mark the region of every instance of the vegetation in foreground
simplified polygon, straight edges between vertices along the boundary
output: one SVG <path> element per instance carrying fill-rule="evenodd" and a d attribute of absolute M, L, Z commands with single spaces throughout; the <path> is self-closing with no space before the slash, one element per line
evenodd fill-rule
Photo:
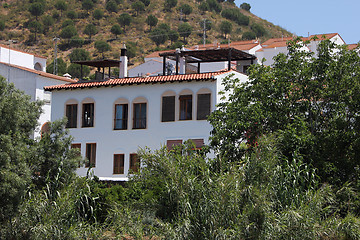
<path fill-rule="evenodd" d="M 1 196 L 0 218 L 0 239 L 272 239 L 360 239 L 360 210 L 359 149 L 360 58 L 356 53 L 334 45 L 328 41 L 323 41 L 319 46 L 319 58 L 313 58 L 312 54 L 299 51 L 301 42 L 290 42 L 288 55 L 281 54 L 273 67 L 253 66 L 248 83 L 241 84 L 235 79 L 225 79 L 226 90 L 231 90 L 229 97 L 209 118 L 214 128 L 211 147 L 198 150 L 189 142 L 170 151 L 164 148 L 157 150 L 143 149 L 138 152 L 144 166 L 140 172 L 133 175 L 126 185 L 114 185 L 109 187 L 90 176 L 85 178 L 76 177 L 74 171 L 80 159 L 77 153 L 70 149 L 71 138 L 67 137 L 63 129 L 64 122 L 56 122 L 51 125 L 51 131 L 38 141 L 31 141 L 28 137 L 36 123 L 40 110 L 40 104 L 29 99 L 2 79 L 0 97 L 1 126 L 0 185 Z M 216 158 L 210 159 L 205 156 L 209 150 L 215 151 Z"/>

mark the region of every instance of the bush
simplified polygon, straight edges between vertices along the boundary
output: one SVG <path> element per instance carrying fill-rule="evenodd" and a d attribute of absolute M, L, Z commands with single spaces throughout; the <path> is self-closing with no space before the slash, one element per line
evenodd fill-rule
<path fill-rule="evenodd" d="M 248 31 L 246 32 L 244 32 L 242 36 L 242 40 L 249 40 L 256 39 L 256 34 L 254 32 Z"/>
<path fill-rule="evenodd" d="M 105 7 L 107 11 L 111 13 L 112 12 L 116 12 L 118 11 L 118 7 L 117 3 L 113 0 L 111 0 L 106 3 L 106 7 Z"/>
<path fill-rule="evenodd" d="M 242 9 L 247 10 L 245 11 L 250 11 L 251 7 L 249 3 L 245 3 L 245 2 L 241 4 L 240 7 Z"/>
<path fill-rule="evenodd" d="M 66 14 L 69 19 L 76 19 L 78 16 L 78 14 L 73 10 L 69 11 L 68 10 L 67 14 Z"/>
<path fill-rule="evenodd" d="M 5 28 L 5 21 L 1 20 L 0 21 L 0 31 L 3 31 Z"/>
<path fill-rule="evenodd" d="M 227 9 L 223 10 L 221 14 L 223 17 L 233 21 L 240 25 L 245 25 L 245 26 L 249 24 L 249 17 L 248 17 L 241 13 L 239 9 L 235 8 L 229 8 L 231 9 Z"/>

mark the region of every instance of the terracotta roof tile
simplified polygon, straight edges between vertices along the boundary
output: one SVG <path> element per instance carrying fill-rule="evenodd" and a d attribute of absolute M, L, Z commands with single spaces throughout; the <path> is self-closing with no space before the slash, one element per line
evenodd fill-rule
<path fill-rule="evenodd" d="M 225 73 L 229 71 L 219 71 L 217 72 L 193 74 L 170 75 L 162 76 L 137 77 L 125 78 L 111 79 L 104 81 L 85 81 L 76 83 L 64 84 L 60 85 L 48 86 L 43 89 L 48 90 L 55 90 L 70 89 L 85 88 L 98 87 L 107 86 L 126 85 L 146 83 L 155 83 L 174 82 L 189 81 L 198 80 L 196 81 L 203 80 L 213 80 L 213 77 Z"/>
<path fill-rule="evenodd" d="M 36 74 L 40 75 L 41 76 L 54 79 L 63 81 L 73 83 L 77 81 L 69 78 L 68 78 L 56 75 L 49 73 L 24 67 L 12 64 L 4 63 L 5 62 L 0 62 L 0 64 L 2 64 L 13 67 L 19 69 Z"/>
<path fill-rule="evenodd" d="M 360 46 L 358 45 L 360 44 L 348 44 L 347 46 L 349 50 L 352 50 Z"/>

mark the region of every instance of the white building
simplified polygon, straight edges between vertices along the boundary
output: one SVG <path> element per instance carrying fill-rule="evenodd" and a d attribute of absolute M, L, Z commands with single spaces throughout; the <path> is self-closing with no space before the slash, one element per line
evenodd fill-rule
<path fill-rule="evenodd" d="M 248 66 L 257 63 L 257 59 L 253 54 L 264 57 L 273 56 L 275 51 L 281 52 L 287 39 L 275 40 L 271 43 L 271 51 L 265 50 L 262 55 L 257 55 L 264 49 L 256 42 L 245 41 L 233 45 L 237 47 L 221 46 L 206 50 L 198 47 L 181 51 L 170 52 L 166 51 L 149 56 L 146 62 L 155 61 L 161 62 L 162 67 L 166 66 L 167 61 L 174 63 L 179 74 L 167 75 L 163 68 L 156 70 L 161 76 L 127 77 L 126 64 L 121 64 L 120 71 L 121 77 L 117 79 L 110 79 L 99 81 L 81 81 L 76 83 L 45 87 L 45 90 L 52 92 L 52 120 L 61 119 L 66 116 L 68 120 L 68 129 L 74 138 L 73 147 L 80 149 L 83 156 L 90 160 L 88 165 L 78 169 L 78 174 L 84 176 L 91 165 L 96 176 L 102 180 L 125 181 L 131 170 L 136 171 L 138 162 L 136 155 L 137 149 L 147 147 L 158 150 L 161 146 L 171 147 L 191 138 L 198 147 L 208 143 L 211 129 L 210 124 L 206 121 L 206 117 L 221 101 L 219 92 L 223 91 L 222 79 L 232 74 L 243 82 L 249 79 L 245 73 Z M 216 72 L 216 68 L 208 73 L 201 72 L 213 64 L 222 64 L 222 70 Z M 186 73 L 186 68 L 190 64 L 195 67 L 194 74 Z M 122 49 L 120 62 L 127 61 Z M 308 45 L 305 50 L 309 52 L 315 42 Z M 238 72 L 232 69 L 235 65 Z"/>
<path fill-rule="evenodd" d="M 40 100 L 44 101 L 43 110 L 39 120 L 39 129 L 35 130 L 33 138 L 40 137 L 40 129 L 43 125 L 51 120 L 51 93 L 44 91 L 44 86 L 48 86 L 74 82 L 74 80 L 44 72 L 46 68 L 46 58 L 42 57 L 19 50 L 14 49 L 10 49 L 6 46 L 0 45 L 0 75 L 6 78 L 9 82 L 14 83 L 15 87 L 25 92 L 26 94 L 31 96 L 31 101 Z"/>
<path fill-rule="evenodd" d="M 233 70 L 226 70 L 208 73 L 170 75 L 158 76 L 110 79 L 102 81 L 81 81 L 77 83 L 46 87 L 45 89 L 52 92 L 52 120 L 61 119 L 66 116 L 68 120 L 68 129 L 74 138 L 73 147 L 80 148 L 82 155 L 89 159 L 89 165 L 79 168 L 78 174 L 84 176 L 88 170 L 88 166 L 92 164 L 94 173 L 102 180 L 126 180 L 130 170 L 137 171 L 137 162 L 136 153 L 139 148 L 148 147 L 152 149 L 158 149 L 165 145 L 171 148 L 173 144 L 178 144 L 191 138 L 198 147 L 208 143 L 211 127 L 206 119 L 208 114 L 215 109 L 216 104 L 221 102 L 219 92 L 223 90 L 222 79 L 229 75 L 233 75 L 243 81 L 248 80 L 246 75 Z"/>
<path fill-rule="evenodd" d="M 258 59 L 259 63 L 263 62 L 263 64 L 267 66 L 271 66 L 274 62 L 274 57 L 280 53 L 287 54 L 287 45 L 288 41 L 292 40 L 292 37 L 287 37 L 283 38 L 276 38 L 270 39 L 266 41 L 261 44 L 262 48 L 258 49 L 255 54 Z M 346 44 L 338 33 L 332 33 L 330 34 L 322 34 L 312 35 L 308 37 L 301 38 L 302 41 L 309 41 L 309 43 L 304 46 L 301 50 L 315 53 L 316 56 L 317 52 L 317 48 L 320 41 L 324 39 L 328 39 L 338 45 Z M 318 39 L 314 40 L 314 38 L 315 37 Z"/>

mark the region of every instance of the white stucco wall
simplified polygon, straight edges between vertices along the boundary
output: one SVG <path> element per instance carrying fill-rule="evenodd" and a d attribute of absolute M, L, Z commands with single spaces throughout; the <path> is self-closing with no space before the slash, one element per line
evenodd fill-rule
<path fill-rule="evenodd" d="M 196 120 L 197 92 L 202 89 L 207 89 L 211 91 L 211 109 L 214 110 L 216 104 L 220 99 L 218 96 L 220 80 L 216 81 L 198 81 L 171 83 L 130 85 L 123 86 L 92 88 L 70 90 L 52 91 L 52 120 L 60 119 L 65 116 L 65 110 L 66 102 L 71 99 L 77 101 L 78 105 L 78 111 L 77 128 L 70 128 L 70 133 L 74 138 L 73 143 L 80 143 L 82 156 L 86 156 L 86 143 L 96 143 L 96 167 L 93 168 L 94 174 L 102 179 L 126 180 L 129 168 L 130 156 L 131 153 L 136 153 L 139 148 L 148 147 L 152 149 L 157 149 L 166 144 L 166 140 L 171 140 L 204 139 L 205 144 L 207 144 L 211 128 L 210 124 L 205 120 Z M 124 98 L 128 100 L 129 107 L 128 126 L 128 130 L 113 130 L 114 108 L 114 102 L 120 98 Z M 143 97 L 147 99 L 147 128 L 133 130 L 132 127 L 133 100 L 139 97 Z M 161 122 L 161 108 L 162 94 L 167 91 L 172 91 L 176 93 L 176 121 L 172 122 Z M 193 120 L 179 121 L 179 96 L 183 90 L 191 91 L 193 96 L 192 115 Z M 88 128 L 82 128 L 81 125 L 82 106 L 81 102 L 87 98 L 92 98 L 95 102 L 95 106 L 94 127 Z M 114 154 L 124 154 L 124 174 L 113 174 L 113 158 Z M 77 170 L 78 174 L 84 176 L 87 172 L 87 168 L 82 167 Z M 247 78 L 242 73 L 240 78 Z M 224 78 L 224 74 L 217 78 Z"/>
<path fill-rule="evenodd" d="M 43 124 L 51 120 L 51 107 L 50 103 L 51 97 L 51 93 L 49 92 L 44 93 L 44 86 L 48 86 L 62 84 L 66 82 L 54 79 L 38 75 L 38 74 L 14 67 L 10 67 L 5 64 L 0 64 L 0 75 L 8 79 L 10 69 L 10 81 L 8 82 L 14 83 L 15 87 L 23 91 L 30 96 L 32 101 L 37 100 L 45 100 L 42 108 L 43 112 L 40 116 L 38 121 L 39 123 L 33 137 L 35 138 L 40 136 L 40 129 Z"/>

